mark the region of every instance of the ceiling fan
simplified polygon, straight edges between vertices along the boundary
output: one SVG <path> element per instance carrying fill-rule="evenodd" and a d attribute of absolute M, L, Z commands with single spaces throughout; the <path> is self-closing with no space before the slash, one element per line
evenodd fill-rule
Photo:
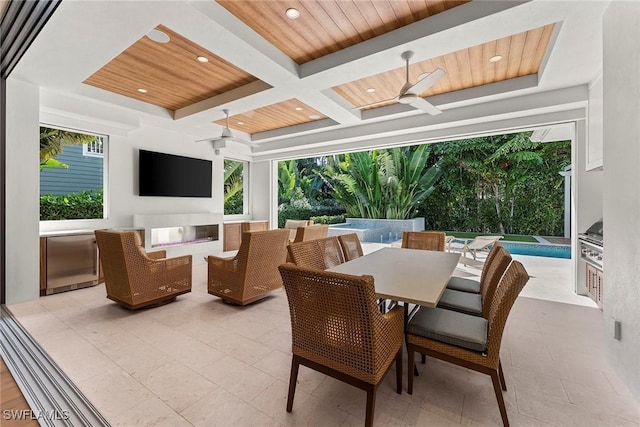
<path fill-rule="evenodd" d="M 238 142 L 247 144 L 248 142 L 244 140 L 235 137 L 232 132 L 229 126 L 229 109 L 222 109 L 226 117 L 226 123 L 224 128 L 223 128 L 221 136 L 213 138 L 208 138 L 196 141 L 197 142 L 210 142 L 212 146 L 216 151 L 222 148 L 225 148 L 228 141 Z"/>
<path fill-rule="evenodd" d="M 420 94 L 429 88 L 445 75 L 444 70 L 438 68 L 413 84 L 409 82 L 409 61 L 414 55 L 414 51 L 406 51 L 402 53 L 401 58 L 406 61 L 406 81 L 400 90 L 399 95 L 393 98 L 364 105 L 356 108 L 362 109 L 394 101 L 404 104 L 407 104 L 433 115 L 440 114 L 442 111 L 421 97 Z"/>

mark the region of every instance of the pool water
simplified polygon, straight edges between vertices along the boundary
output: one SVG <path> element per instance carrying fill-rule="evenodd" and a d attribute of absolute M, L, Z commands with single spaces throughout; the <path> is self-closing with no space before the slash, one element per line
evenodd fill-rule
<path fill-rule="evenodd" d="M 567 245 L 555 245 L 528 243 L 503 242 L 501 241 L 502 246 L 512 254 L 548 257 L 570 259 L 571 257 L 571 246 Z"/>

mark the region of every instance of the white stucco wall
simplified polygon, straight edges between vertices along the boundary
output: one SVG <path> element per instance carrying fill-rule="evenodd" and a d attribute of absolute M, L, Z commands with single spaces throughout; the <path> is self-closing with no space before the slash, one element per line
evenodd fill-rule
<path fill-rule="evenodd" d="M 63 96 L 56 97 L 46 92 L 42 95 L 38 86 L 11 79 L 7 81 L 7 145 L 7 276 L 7 304 L 39 298 L 39 231 L 132 227 L 134 214 L 217 213 L 223 212 L 223 156 L 215 154 L 208 144 L 196 144 L 193 136 L 179 131 L 156 127 L 131 112 L 96 103 L 91 104 Z M 42 120 L 48 124 L 109 135 L 107 181 L 106 179 L 108 218 L 98 220 L 39 221 L 39 126 Z M 204 159 L 213 160 L 213 198 L 138 197 L 138 149 L 144 149 Z M 175 256 L 188 253 L 194 255 L 194 263 L 203 263 L 202 254 L 222 252 L 222 229 L 220 229 L 220 241 L 203 245 L 188 245 L 168 249 L 168 256 Z"/>
<path fill-rule="evenodd" d="M 272 186 L 273 177 L 271 165 L 272 161 L 263 161 L 261 162 L 255 162 L 251 163 L 250 174 L 250 202 L 252 218 L 258 220 L 270 220 L 270 228 L 277 228 L 277 210 L 272 209 L 277 203 L 277 194 L 274 199 L 274 192 L 277 193 L 277 185 L 275 182 Z"/>
<path fill-rule="evenodd" d="M 604 96 L 604 232 L 605 236 L 604 283 L 604 313 L 607 354 L 611 364 L 635 395 L 640 399 L 640 245 L 640 222 L 638 218 L 640 211 L 640 194 L 638 190 L 640 179 L 640 144 L 638 140 L 640 133 L 640 2 L 613 1 L 609 6 L 603 19 L 604 41 L 604 61 L 603 74 Z M 621 321 L 621 341 L 613 340 L 613 319 Z"/>
<path fill-rule="evenodd" d="M 6 304 L 14 303 L 39 298 L 39 237 L 38 233 L 39 209 L 39 168 L 38 164 L 39 154 L 39 90 L 38 86 L 8 78 L 6 86 L 7 109 L 6 114 L 6 232 Z"/>

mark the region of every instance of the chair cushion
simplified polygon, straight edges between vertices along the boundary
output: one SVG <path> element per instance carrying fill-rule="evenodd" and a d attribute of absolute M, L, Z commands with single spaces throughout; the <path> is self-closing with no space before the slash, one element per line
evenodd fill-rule
<path fill-rule="evenodd" d="M 448 282 L 446 288 L 459 291 L 480 294 L 480 285 L 479 281 L 467 278 L 452 276 Z"/>
<path fill-rule="evenodd" d="M 487 339 L 488 323 L 486 319 L 440 308 L 435 308 L 421 307 L 409 322 L 407 326 L 407 333 L 424 337 L 457 346 L 480 352 L 486 351 L 487 343 Z"/>
<path fill-rule="evenodd" d="M 462 292 L 449 289 L 445 289 L 437 306 L 443 308 L 469 314 L 476 316 L 482 316 L 482 302 L 481 295 L 466 292 Z"/>

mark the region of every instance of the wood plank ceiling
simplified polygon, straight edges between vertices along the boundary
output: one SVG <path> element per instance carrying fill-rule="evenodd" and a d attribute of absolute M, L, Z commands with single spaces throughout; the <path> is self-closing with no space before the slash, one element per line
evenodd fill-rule
<path fill-rule="evenodd" d="M 300 124 L 306 123 L 325 118 L 327 117 L 320 112 L 312 108 L 296 99 L 291 99 L 240 114 L 230 116 L 229 121 L 229 127 L 249 134 L 253 134 Z M 225 126 L 226 118 L 213 122 L 221 126 Z"/>
<path fill-rule="evenodd" d="M 470 0 L 326 0 L 320 1 L 298 0 L 271 0 L 267 1 L 245 0 L 216 0 L 219 4 L 225 8 L 297 63 L 302 64 L 307 62 L 445 11 L 465 3 Z M 300 17 L 294 20 L 287 17 L 284 12 L 291 7 L 300 11 Z"/>
<path fill-rule="evenodd" d="M 410 65 L 409 70 L 410 83 L 415 83 L 421 74 L 431 72 L 438 68 L 444 69 L 446 75 L 419 96 L 426 97 L 496 82 L 537 73 L 544 57 L 555 24 L 549 25 L 479 45 Z M 406 69 L 403 65 L 396 69 L 347 83 L 333 88 L 338 94 L 357 107 L 368 104 L 395 98 L 406 80 Z M 391 101 L 387 103 L 378 104 L 369 108 L 378 108 L 395 103 Z M 489 60 L 497 54 L 503 58 L 495 62 Z M 403 60 L 398 57 L 398 63 L 402 64 Z"/>
<path fill-rule="evenodd" d="M 257 80 L 254 76 L 244 71 L 166 27 L 160 24 L 156 29 L 168 35 L 171 41 L 165 43 L 157 43 L 145 35 L 84 81 L 86 84 L 172 110 L 176 110 L 211 97 L 224 93 Z M 200 56 L 207 58 L 209 62 L 201 63 L 196 59 Z M 141 93 L 138 89 L 144 89 L 146 93 Z"/>

